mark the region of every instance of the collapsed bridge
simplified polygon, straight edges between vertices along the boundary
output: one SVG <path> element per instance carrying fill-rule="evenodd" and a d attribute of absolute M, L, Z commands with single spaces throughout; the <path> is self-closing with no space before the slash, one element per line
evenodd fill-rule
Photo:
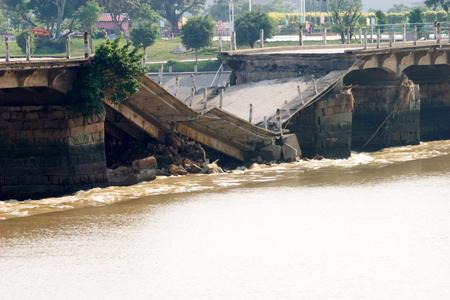
<path fill-rule="evenodd" d="M 398 44 L 394 47 L 366 48 L 359 46 L 294 47 L 239 51 L 224 53 L 225 60 L 232 70 L 231 85 L 222 96 L 217 91 L 204 97 L 197 95 L 187 103 L 147 77 L 139 78 L 141 90 L 122 104 L 116 105 L 106 102 L 106 115 L 85 118 L 73 116 L 68 109 L 68 93 L 77 77 L 77 69 L 90 62 L 90 58 L 70 59 L 43 58 L 26 61 L 14 59 L 8 62 L 0 62 L 0 199 L 36 197 L 63 194 L 86 188 L 108 185 L 105 135 L 151 140 L 164 144 L 176 134 L 201 144 L 207 149 L 237 160 L 291 161 L 301 153 L 306 157 L 346 158 L 353 151 L 370 151 L 392 146 L 418 144 L 421 140 L 450 139 L 449 43 L 422 42 L 416 45 Z M 264 86 L 268 87 L 262 96 L 256 92 Z"/>
<path fill-rule="evenodd" d="M 239 161 L 246 161 L 263 157 L 267 160 L 294 160 L 300 151 L 295 138 L 293 146 L 281 145 L 283 139 L 289 139 L 258 127 L 218 108 L 213 108 L 201 113 L 196 112 L 146 76 L 139 77 L 140 91 L 122 104 L 116 105 L 106 101 L 106 115 L 86 117 L 75 116 L 70 112 L 68 95 L 77 76 L 79 68 L 90 63 L 90 58 L 70 59 L 47 59 L 42 58 L 28 61 L 16 60 L 0 63 L 0 199 L 38 197 L 63 194 L 90 187 L 108 185 L 107 160 L 105 144 L 105 135 L 121 138 L 134 138 L 166 144 L 177 134 L 201 144 L 206 148 Z"/>

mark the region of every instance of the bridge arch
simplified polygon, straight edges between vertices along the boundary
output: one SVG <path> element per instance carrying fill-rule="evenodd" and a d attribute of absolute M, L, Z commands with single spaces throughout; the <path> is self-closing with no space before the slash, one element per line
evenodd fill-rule
<path fill-rule="evenodd" d="M 359 70 L 355 70 L 351 71 L 345 76 L 343 80 L 345 85 L 349 86 L 352 85 L 358 85 L 375 84 L 381 82 L 391 81 L 397 79 L 397 74 L 382 68 L 376 67 L 377 68 L 372 68 Z"/>
<path fill-rule="evenodd" d="M 420 108 L 421 140 L 426 141 L 435 140 L 450 139 L 450 65 L 446 64 L 436 64 L 434 65 L 414 65 L 407 68 L 402 72 L 409 78 L 420 88 L 420 99 L 421 103 Z"/>

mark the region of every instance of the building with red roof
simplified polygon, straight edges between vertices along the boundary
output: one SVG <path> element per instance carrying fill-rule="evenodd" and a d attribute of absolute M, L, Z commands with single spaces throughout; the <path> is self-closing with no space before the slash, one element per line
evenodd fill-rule
<path fill-rule="evenodd" d="M 97 29 L 104 30 L 109 34 L 114 34 L 115 32 L 115 25 L 113 21 L 112 17 L 110 13 L 102 13 L 99 17 L 96 26 Z M 117 23 L 120 24 L 124 33 L 125 37 L 129 37 L 129 33 L 130 21 L 128 15 L 124 14 L 119 15 L 121 16 L 117 16 Z"/>

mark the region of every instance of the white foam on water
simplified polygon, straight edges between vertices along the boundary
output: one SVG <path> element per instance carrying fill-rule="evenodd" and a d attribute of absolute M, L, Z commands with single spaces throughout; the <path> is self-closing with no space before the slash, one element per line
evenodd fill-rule
<path fill-rule="evenodd" d="M 16 201 L 17 200 L 0 201 L 0 220 L 31 216 L 46 213 L 64 211 L 78 208 L 110 205 L 116 203 L 155 195 L 189 193 L 207 191 L 222 188 L 233 188 L 238 187 L 247 182 L 272 182 L 280 179 L 284 173 L 292 172 L 301 173 L 330 168 L 335 169 L 349 169 L 364 166 L 384 167 L 392 164 L 425 159 L 448 155 L 450 151 L 450 141 L 421 143 L 420 145 L 391 148 L 372 153 L 353 153 L 349 159 L 341 159 L 303 160 L 298 162 L 269 165 L 262 165 L 254 164 L 248 169 L 242 168 L 225 174 L 203 175 L 191 175 L 180 177 L 158 177 L 155 181 L 141 183 L 133 186 L 121 187 L 96 188 L 85 191 L 81 191 L 69 196 L 48 198 L 40 200 Z"/>

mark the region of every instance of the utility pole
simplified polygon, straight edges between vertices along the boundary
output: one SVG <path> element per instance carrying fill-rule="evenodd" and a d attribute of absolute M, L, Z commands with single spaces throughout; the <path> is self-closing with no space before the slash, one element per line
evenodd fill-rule
<path fill-rule="evenodd" d="M 306 0 L 300 0 L 300 12 L 301 24 L 304 24 L 306 21 Z"/>
<path fill-rule="evenodd" d="M 252 12 L 252 0 L 249 0 L 249 12 Z"/>
<path fill-rule="evenodd" d="M 234 2 L 235 1 L 231 0 L 229 2 L 229 20 L 231 32 L 234 32 L 235 30 L 234 25 L 235 21 L 234 6 Z"/>

